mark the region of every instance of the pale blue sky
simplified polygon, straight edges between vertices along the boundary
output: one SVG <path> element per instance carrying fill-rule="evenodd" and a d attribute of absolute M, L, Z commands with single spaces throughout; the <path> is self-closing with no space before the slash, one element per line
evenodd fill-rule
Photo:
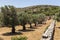
<path fill-rule="evenodd" d="M 55 5 L 60 6 L 60 0 L 0 0 L 0 7 L 6 5 L 12 5 L 16 7 L 24 7 L 36 5 Z"/>

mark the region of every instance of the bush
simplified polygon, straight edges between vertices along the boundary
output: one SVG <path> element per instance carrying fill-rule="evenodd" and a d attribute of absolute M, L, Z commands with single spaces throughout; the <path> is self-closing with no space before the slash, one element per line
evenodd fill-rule
<path fill-rule="evenodd" d="M 19 36 L 21 37 L 12 37 L 11 40 L 27 40 L 27 37 L 23 37 Z"/>
<path fill-rule="evenodd" d="M 60 13 L 59 13 L 55 14 L 55 15 L 54 19 L 58 21 L 60 21 Z"/>

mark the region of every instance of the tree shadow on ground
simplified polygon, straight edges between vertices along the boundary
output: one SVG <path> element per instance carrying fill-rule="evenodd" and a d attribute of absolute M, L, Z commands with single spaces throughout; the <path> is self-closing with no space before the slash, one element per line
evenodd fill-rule
<path fill-rule="evenodd" d="M 40 27 L 44 24 L 38 24 L 37 27 Z"/>
<path fill-rule="evenodd" d="M 19 30 L 17 31 L 25 32 L 36 31 L 32 29 L 28 29 L 26 30 Z"/>
<path fill-rule="evenodd" d="M 33 29 L 38 29 L 38 28 L 34 26 L 34 27 L 31 28 L 29 27 L 26 28 Z"/>
<path fill-rule="evenodd" d="M 37 28 L 42 26 L 42 24 L 39 24 L 35 26 L 32 26 L 32 28 L 28 27 L 26 28 L 35 29 L 39 29 Z"/>
<path fill-rule="evenodd" d="M 22 35 L 22 33 L 20 32 L 10 33 L 12 32 L 9 32 L 1 34 L 4 36 L 11 36 L 18 35 Z"/>
<path fill-rule="evenodd" d="M 55 27 L 59 29 L 60 29 L 60 27 Z"/>

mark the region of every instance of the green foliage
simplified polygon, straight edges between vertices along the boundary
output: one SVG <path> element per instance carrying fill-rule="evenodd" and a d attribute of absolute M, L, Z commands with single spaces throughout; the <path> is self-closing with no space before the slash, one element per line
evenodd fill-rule
<path fill-rule="evenodd" d="M 34 23 L 38 22 L 39 16 L 40 15 L 33 14 L 32 17 L 33 17 L 33 21 Z"/>
<path fill-rule="evenodd" d="M 41 22 L 45 21 L 46 16 L 44 15 L 46 14 L 41 13 L 40 15 L 39 13 L 38 23 L 43 23 Z"/>
<path fill-rule="evenodd" d="M 11 40 L 27 40 L 27 37 L 23 37 L 19 36 L 21 37 L 12 37 Z"/>
<path fill-rule="evenodd" d="M 41 20 L 41 18 L 43 22 L 44 21 L 46 17 L 46 15 L 42 13 L 39 15 L 39 19 Z"/>
<path fill-rule="evenodd" d="M 2 10 L 2 11 L 4 18 L 3 17 L 5 25 L 16 25 L 16 22 L 17 24 L 19 20 L 19 24 L 24 25 L 27 23 L 32 23 L 32 22 L 36 23 L 37 22 L 41 22 L 45 20 L 45 14 L 44 13 L 47 12 L 48 14 L 48 11 L 46 11 L 51 9 L 45 8 L 40 8 L 42 9 L 38 8 L 37 11 L 34 7 L 33 10 L 29 10 L 28 12 L 28 10 L 24 10 L 21 12 L 16 12 L 15 7 L 11 6 L 6 6 L 1 8 Z M 40 11 L 43 11 L 43 14 L 42 12 Z M 36 8 L 37 8 L 37 7 L 36 6 Z M 16 13 L 17 13 L 17 14 L 16 15 Z M 33 14 L 32 15 L 32 13 L 33 13 Z M 36 15 L 36 13 L 37 13 L 37 14 Z M 18 17 L 17 18 L 17 16 L 18 16 Z"/>
<path fill-rule="evenodd" d="M 4 22 L 3 24 L 3 15 L 4 14 L 0 13 L 0 26 L 3 26 Z"/>
<path fill-rule="evenodd" d="M 33 16 L 33 22 L 36 23 L 36 22 L 41 23 L 43 20 L 44 22 L 46 17 L 45 14 L 41 14 L 43 13 L 39 14 L 35 14 L 31 16 Z"/>
<path fill-rule="evenodd" d="M 12 33 L 15 33 L 15 26 L 18 25 L 18 21 L 17 14 L 16 10 L 14 6 L 3 6 L 5 7 L 1 7 L 1 11 L 3 14 L 3 21 L 5 26 L 11 26 L 12 28 Z"/>
<path fill-rule="evenodd" d="M 17 12 L 26 12 L 24 13 L 34 14 L 38 14 L 43 13 L 47 15 L 47 16 L 51 16 L 56 14 L 56 13 L 60 12 L 60 7 L 58 6 L 46 5 L 36 5 L 38 6 L 33 6 L 22 8 L 16 8 L 17 10 Z M 19 10 L 20 11 L 18 11 L 18 10 Z"/>
<path fill-rule="evenodd" d="M 24 24 L 28 23 L 31 23 L 33 19 L 31 14 L 24 13 L 20 13 L 18 16 L 18 18 L 20 22 L 20 24 L 26 23 Z"/>
<path fill-rule="evenodd" d="M 33 19 L 32 14 L 28 14 L 28 23 L 33 23 Z"/>
<path fill-rule="evenodd" d="M 25 24 L 29 21 L 28 17 L 29 19 L 29 15 L 25 13 L 21 13 L 19 16 L 19 18 L 21 25 Z"/>
<path fill-rule="evenodd" d="M 16 11 L 14 6 L 4 6 L 6 7 L 1 7 L 2 12 L 1 10 L 2 14 L 3 12 L 3 17 L 4 25 L 9 26 L 10 25 L 14 25 L 12 24 L 16 25 L 17 22 L 18 24 L 17 20 L 18 22 L 17 17 Z"/>
<path fill-rule="evenodd" d="M 59 13 L 55 14 L 55 15 L 54 19 L 58 21 L 60 21 L 60 13 Z"/>
<path fill-rule="evenodd" d="M 18 16 L 19 20 L 19 23 L 23 26 L 23 30 L 26 30 L 26 26 L 25 28 L 26 23 L 30 23 L 32 21 L 30 20 L 31 18 L 30 19 L 31 15 L 26 13 L 22 13 Z"/>

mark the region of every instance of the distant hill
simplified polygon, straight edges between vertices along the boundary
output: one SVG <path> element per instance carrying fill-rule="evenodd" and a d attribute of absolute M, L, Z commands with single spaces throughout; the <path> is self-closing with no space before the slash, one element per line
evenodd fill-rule
<path fill-rule="evenodd" d="M 36 6 L 31 6 L 22 8 L 18 8 L 16 9 L 18 13 L 19 12 L 31 12 L 29 13 L 34 12 L 42 13 L 45 12 L 43 13 L 47 12 L 50 13 L 48 12 L 53 13 L 55 12 L 56 14 L 60 9 L 60 7 L 59 6 L 49 5 L 34 5 Z"/>

